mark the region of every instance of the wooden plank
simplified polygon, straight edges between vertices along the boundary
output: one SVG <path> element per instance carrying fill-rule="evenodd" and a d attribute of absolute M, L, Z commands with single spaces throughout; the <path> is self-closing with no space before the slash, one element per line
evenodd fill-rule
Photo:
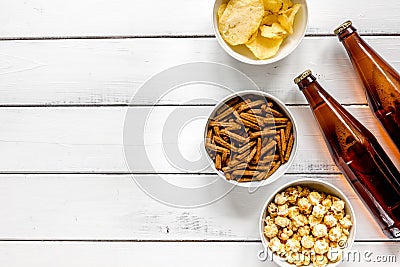
<path fill-rule="evenodd" d="M 247 243 L 233 242 L 228 243 L 220 242 L 148 243 L 136 243 L 69 242 L 0 242 L 0 263 L 4 266 L 16 267 L 29 265 L 47 267 L 54 266 L 55 262 L 60 267 L 67 267 L 72 265 L 77 267 L 96 266 L 100 267 L 117 266 L 162 266 L 166 264 L 173 266 L 234 266 L 264 266 L 271 263 L 271 257 L 263 261 L 258 260 L 258 252 L 263 249 L 261 243 Z M 370 243 L 356 243 L 344 259 L 340 266 L 376 266 L 379 259 L 379 266 L 398 266 L 400 254 L 398 243 L 368 242 Z"/>
<path fill-rule="evenodd" d="M 127 0 L 113 1 L 104 1 L 88 0 L 84 1 L 72 0 L 67 3 L 60 1 L 33 0 L 29 2 L 18 0 L 2 6 L 0 13 L 1 37 L 10 37 L 75 36 L 119 36 L 166 35 L 170 36 L 181 35 L 196 35 L 213 34 L 211 19 L 214 1 L 210 0 L 204 1 L 181 1 L 177 0 L 165 1 L 131 1 Z M 333 1 L 308 1 L 309 9 L 309 34 L 331 34 L 334 28 L 347 19 L 352 19 L 362 32 L 373 33 L 398 33 L 398 24 L 400 20 L 400 6 L 397 0 L 377 1 L 363 1 L 363 2 L 339 0 Z"/>
<path fill-rule="evenodd" d="M 124 121 L 127 109 L 118 107 L 80 108 L 0 108 L 0 173 L 19 172 L 68 172 L 113 173 L 117 172 L 154 173 L 186 173 L 213 172 L 202 150 L 203 133 L 207 117 L 213 108 L 206 106 L 180 106 L 159 106 L 154 108 L 150 107 L 133 107 L 129 109 L 134 115 L 127 125 L 134 128 L 127 138 L 128 151 L 134 154 L 127 159 L 134 164 L 129 171 L 125 162 L 123 142 Z M 309 107 L 290 107 L 297 122 L 299 133 L 299 149 L 293 165 L 289 170 L 290 173 L 337 173 L 338 169 L 331 158 Z M 396 151 L 392 143 L 384 143 L 385 133 L 377 124 L 368 107 L 364 106 L 347 108 L 374 133 L 386 149 Z M 395 161 L 396 155 L 391 154 Z"/>
<path fill-rule="evenodd" d="M 159 38 L 153 39 L 93 40 L 14 41 L 0 41 L 0 105 L 114 105 L 129 104 L 134 95 L 133 104 L 180 104 L 188 102 L 192 103 L 213 104 L 230 92 L 217 86 L 192 84 L 177 88 L 160 97 L 161 93 L 166 93 L 169 89 L 163 80 L 157 82 L 157 88 L 143 91 L 138 90 L 146 81 L 158 73 L 175 66 L 193 62 L 213 62 L 228 65 L 242 72 L 253 80 L 263 90 L 276 96 L 286 103 L 303 104 L 307 102 L 293 83 L 293 78 L 307 68 L 313 69 L 320 81 L 342 104 L 366 104 L 365 95 L 348 59 L 344 49 L 335 37 L 314 38 L 305 39 L 296 51 L 286 59 L 267 66 L 253 66 L 238 62 L 232 58 L 221 49 L 214 38 L 196 39 Z M 400 49 L 400 37 L 368 37 L 365 39 L 396 67 L 400 70 L 400 63 L 397 56 Z M 201 68 L 202 74 L 211 76 L 215 74 L 206 68 Z M 231 90 L 236 91 L 245 89 L 239 83 L 232 86 Z M 232 79 L 231 75 L 224 80 Z"/>
<path fill-rule="evenodd" d="M 0 175 L 0 208 L 2 212 L 0 219 L 0 240 L 260 240 L 258 226 L 258 222 L 263 204 L 276 188 L 290 181 L 307 177 L 322 179 L 339 187 L 349 198 L 355 210 L 357 223 L 356 240 L 387 240 L 372 217 L 343 176 L 339 175 L 286 175 L 272 184 L 251 192 L 246 188 L 236 187 L 229 192 L 231 185 L 223 181 L 215 175 L 137 175 L 133 177 L 127 175 L 15 175 Z M 160 183 L 160 178 L 172 185 L 178 186 L 190 194 L 167 192 L 162 196 L 151 191 L 143 192 L 138 186 L 146 182 L 165 190 L 170 187 Z M 191 209 L 188 205 L 194 200 L 204 200 L 203 206 Z M 167 201 L 171 204 L 182 203 L 180 208 L 161 203 Z M 191 189 L 204 187 L 208 190 L 193 190 Z"/>
<path fill-rule="evenodd" d="M 148 243 L 129 243 L 69 242 L 0 242 L 0 263 L 4 266 L 16 267 L 30 265 L 47 267 L 54 266 L 55 262 L 61 267 L 74 266 L 78 267 L 95 266 L 101 267 L 116 266 L 161 266 L 165 265 L 176 266 L 257 266 L 274 265 L 269 258 L 264 261 L 258 260 L 258 253 L 263 249 L 261 243 L 220 242 Z M 379 266 L 398 266 L 400 251 L 398 244 L 394 243 L 380 243 L 371 242 L 367 243 L 355 243 L 350 252 L 344 254 L 344 259 L 340 266 L 376 266 L 379 260 Z"/>

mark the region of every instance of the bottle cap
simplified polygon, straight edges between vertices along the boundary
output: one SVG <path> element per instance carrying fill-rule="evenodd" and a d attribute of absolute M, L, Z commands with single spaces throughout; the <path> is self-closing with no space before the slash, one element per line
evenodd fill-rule
<path fill-rule="evenodd" d="M 352 22 L 349 20 L 343 23 L 334 30 L 334 34 L 337 35 L 339 34 L 346 29 L 352 25 Z"/>
<path fill-rule="evenodd" d="M 294 79 L 294 83 L 297 84 L 307 77 L 312 74 L 312 71 L 311 70 L 307 70 L 305 71 Z"/>

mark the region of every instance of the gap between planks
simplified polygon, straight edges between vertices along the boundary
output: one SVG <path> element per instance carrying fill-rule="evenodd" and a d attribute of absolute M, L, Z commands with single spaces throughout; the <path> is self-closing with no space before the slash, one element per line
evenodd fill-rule
<path fill-rule="evenodd" d="M 261 243 L 261 239 L 257 239 L 241 240 L 242 239 L 234 240 L 220 240 L 216 239 L 204 240 L 189 239 L 189 240 L 184 239 L 178 240 L 173 239 L 169 240 L 157 239 L 150 240 L 144 239 L 0 239 L 0 242 L 49 242 L 47 243 L 56 242 L 68 242 L 97 243 L 178 243 L 238 243 Z M 355 240 L 354 243 L 400 243 L 400 240 L 393 239 L 383 240 L 376 240 L 373 239 L 369 240 Z"/>
<path fill-rule="evenodd" d="M 151 107 L 214 107 L 216 104 L 203 104 L 199 103 L 193 104 L 130 104 L 126 103 L 117 104 L 113 103 L 107 104 L 95 104 L 97 103 L 89 104 L 69 104 L 64 104 L 9 104 L 11 105 L 5 104 L 0 104 L 0 108 L 65 108 L 63 107 L 72 108 L 79 108 L 86 107 L 90 108 L 113 107 L 119 108 L 124 107 L 133 107 L 137 108 L 144 107 L 144 108 Z M 349 107 L 368 107 L 368 104 L 356 103 L 350 104 L 341 104 L 342 106 Z M 284 104 L 289 107 L 308 107 L 310 104 L 290 104 Z"/>
<path fill-rule="evenodd" d="M 201 39 L 210 38 L 215 38 L 215 35 L 211 34 L 203 34 L 195 35 L 189 34 L 175 35 L 120 35 L 98 36 L 49 36 L 35 37 L 31 36 L 17 37 L 0 37 L 0 41 L 23 41 L 44 40 L 49 40 L 47 41 L 55 40 L 88 40 L 92 39 L 96 40 L 102 40 L 113 39 L 111 40 L 120 39 L 142 39 L 171 38 L 203 38 Z M 367 37 L 378 37 L 383 36 L 392 37 L 396 37 L 400 36 L 400 33 L 369 33 L 365 34 L 361 34 L 362 36 Z M 306 34 L 305 37 L 334 37 L 337 35 L 331 34 Z"/>
<path fill-rule="evenodd" d="M 208 176 L 212 175 L 217 177 L 217 174 L 213 172 L 184 172 L 180 173 L 174 172 L 114 172 L 69 172 L 63 171 L 55 172 L 48 171 L 50 172 L 42 171 L 1 171 L 0 175 L 61 175 L 104 175 L 139 175 L 143 176 L 166 175 L 170 175 L 177 176 L 175 175 L 190 176 L 203 176 L 207 175 Z M 300 175 L 319 176 L 324 175 L 328 176 L 341 175 L 341 172 L 315 172 L 311 173 L 303 172 L 286 172 L 285 175 Z"/>

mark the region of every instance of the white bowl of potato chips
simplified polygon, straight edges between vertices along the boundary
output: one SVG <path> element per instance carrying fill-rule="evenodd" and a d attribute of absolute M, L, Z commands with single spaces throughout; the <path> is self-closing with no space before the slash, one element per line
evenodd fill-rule
<path fill-rule="evenodd" d="M 213 16 L 213 26 L 216 37 L 219 43 L 225 51 L 237 60 L 250 64 L 260 65 L 272 63 L 282 59 L 289 55 L 300 43 L 305 34 L 308 22 L 308 13 L 306 0 L 216 0 L 214 5 Z"/>
<path fill-rule="evenodd" d="M 336 266 L 343 261 L 354 242 L 356 230 L 356 220 L 354 210 L 350 202 L 344 193 L 336 187 L 320 179 L 305 178 L 292 181 L 278 188 L 267 200 L 261 213 L 259 225 L 261 239 L 267 255 L 272 257 L 277 264 L 284 267 L 299 266 Z"/>

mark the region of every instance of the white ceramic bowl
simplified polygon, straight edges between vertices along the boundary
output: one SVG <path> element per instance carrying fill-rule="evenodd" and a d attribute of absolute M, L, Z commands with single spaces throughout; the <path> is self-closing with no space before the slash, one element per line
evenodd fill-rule
<path fill-rule="evenodd" d="M 214 171 L 224 180 L 236 185 L 243 187 L 250 187 L 255 188 L 269 184 L 275 181 L 279 178 L 286 172 L 293 162 L 298 149 L 298 133 L 296 125 L 297 125 L 293 115 L 283 102 L 271 95 L 265 92 L 256 90 L 246 90 L 244 91 L 237 92 L 227 96 L 218 103 L 216 105 L 210 114 L 209 118 L 214 117 L 215 113 L 231 99 L 237 96 L 242 96 L 250 94 L 264 96 L 267 100 L 271 100 L 279 106 L 292 123 L 293 127 L 294 143 L 292 149 L 291 154 L 287 162 L 279 167 L 271 176 L 266 179 L 261 181 L 243 182 L 239 182 L 232 180 L 227 180 L 223 172 L 215 168 L 215 164 L 212 158 L 208 154 L 204 146 L 203 145 L 204 151 Z M 208 125 L 209 121 L 208 121 L 205 128 L 204 135 L 204 145 L 206 140 Z"/>
<path fill-rule="evenodd" d="M 248 48 L 244 45 L 232 46 L 226 43 L 221 36 L 218 29 L 217 12 L 220 5 L 228 0 L 216 0 L 214 5 L 213 12 L 213 28 L 218 42 L 225 51 L 234 58 L 242 62 L 255 65 L 263 65 L 273 63 L 278 61 L 284 58 L 294 51 L 294 50 L 300 43 L 304 37 L 307 28 L 308 20 L 308 10 L 306 0 L 292 0 L 293 3 L 298 3 L 302 4 L 302 8 L 298 12 L 295 17 L 294 26 L 294 30 L 293 34 L 288 36 L 283 42 L 277 54 L 273 57 L 268 59 L 262 60 L 256 58 Z"/>
<path fill-rule="evenodd" d="M 264 235 L 264 220 L 266 216 L 266 211 L 269 204 L 273 201 L 276 194 L 284 190 L 289 187 L 296 186 L 302 186 L 311 188 L 316 190 L 320 192 L 324 192 L 331 195 L 335 196 L 339 198 L 345 202 L 345 210 L 346 214 L 349 214 L 353 223 L 352 227 L 351 227 L 347 242 L 345 245 L 342 256 L 347 255 L 348 249 L 349 251 L 354 242 L 356 231 L 356 219 L 354 210 L 350 202 L 344 193 L 339 189 L 333 185 L 319 179 L 306 178 L 302 179 L 298 179 L 285 184 L 280 187 L 268 198 L 263 207 L 259 221 L 260 236 L 264 247 L 264 251 L 270 255 L 274 254 L 273 259 L 279 266 L 286 267 L 292 267 L 297 266 L 289 263 L 283 258 L 278 256 L 271 251 L 268 246 L 269 242 Z M 330 263 L 326 266 L 331 267 L 336 266 L 341 263 L 340 259 L 337 263 Z M 308 266 L 314 266 L 312 264 Z"/>

